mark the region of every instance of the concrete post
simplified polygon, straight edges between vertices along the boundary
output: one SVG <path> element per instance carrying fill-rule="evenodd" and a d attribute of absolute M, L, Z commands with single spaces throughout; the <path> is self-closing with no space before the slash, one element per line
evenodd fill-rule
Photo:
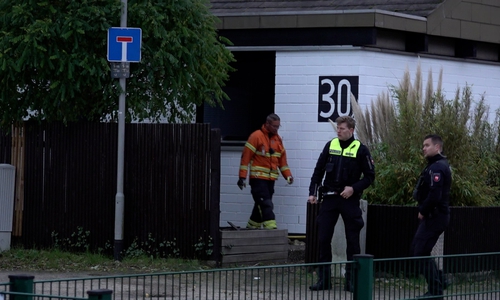
<path fill-rule="evenodd" d="M 339 219 L 335 227 L 331 245 L 332 249 L 332 262 L 347 261 L 346 252 L 346 246 L 347 248 L 345 233 L 345 228 L 344 223 L 341 216 Z M 361 254 L 365 254 L 366 246 L 366 231 L 368 203 L 366 200 L 360 200 L 360 207 L 362 211 L 362 217 L 365 225 L 362 229 L 360 233 L 360 240 Z M 335 270 L 332 270 L 332 276 L 339 275 L 340 273 L 344 277 L 345 271 L 345 267 L 344 265 L 340 271 L 340 265 L 334 265 Z"/>
<path fill-rule="evenodd" d="M 7 164 L 0 164 L 0 252 L 5 251 L 10 249 L 12 228 L 13 226 L 14 206 L 15 186 L 15 167 L 11 165 Z"/>

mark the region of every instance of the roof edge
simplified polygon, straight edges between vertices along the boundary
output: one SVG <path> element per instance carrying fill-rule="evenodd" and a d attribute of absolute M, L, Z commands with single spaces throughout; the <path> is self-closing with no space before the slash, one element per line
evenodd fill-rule
<path fill-rule="evenodd" d="M 224 13 L 218 14 L 214 13 L 215 16 L 220 17 L 240 17 L 263 16 L 282 16 L 305 15 L 335 15 L 340 14 L 344 15 L 351 14 L 364 14 L 369 13 L 387 15 L 406 18 L 421 21 L 426 21 L 428 18 L 418 16 L 395 12 L 377 9 L 361 9 L 359 10 L 320 10 L 290 11 L 262 12 L 253 12 L 231 13 Z"/>

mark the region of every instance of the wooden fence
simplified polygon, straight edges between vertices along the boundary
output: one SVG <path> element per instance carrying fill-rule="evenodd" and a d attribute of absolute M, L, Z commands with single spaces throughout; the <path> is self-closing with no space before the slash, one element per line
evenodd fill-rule
<path fill-rule="evenodd" d="M 136 245 L 164 255 L 181 255 L 185 257 L 205 257 L 221 253 L 212 247 L 220 244 L 219 220 L 220 152 L 220 131 L 210 129 L 210 124 L 126 124 L 125 139 L 124 191 L 125 199 L 124 236 L 124 250 Z M 23 203 L 14 210 L 19 224 L 13 230 L 14 240 L 26 247 L 49 247 L 57 244 L 61 246 L 111 250 L 114 238 L 115 201 L 117 177 L 117 123 L 82 123 L 65 125 L 58 123 L 33 123 L 27 122 L 24 131 L 24 199 L 16 199 Z M 11 163 L 13 155 L 10 148 L 16 139 L 13 132 L 14 139 L 9 140 L 10 135 L 0 135 L 0 163 Z"/>

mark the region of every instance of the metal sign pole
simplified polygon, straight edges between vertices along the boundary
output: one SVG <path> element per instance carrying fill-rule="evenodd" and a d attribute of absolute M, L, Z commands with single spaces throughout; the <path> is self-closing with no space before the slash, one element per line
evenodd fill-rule
<path fill-rule="evenodd" d="M 125 199 L 123 191 L 124 171 L 124 147 L 125 131 L 126 97 L 126 78 L 120 78 L 119 80 L 122 91 L 119 97 L 118 126 L 118 141 L 117 164 L 117 191 L 115 199 L 115 219 L 114 242 L 114 259 L 121 261 L 122 259 L 121 255 L 123 248 L 123 240 L 124 206 Z M 122 4 L 120 27 L 127 28 L 127 0 L 121 0 Z M 126 60 L 126 58 L 122 58 L 122 60 Z"/>

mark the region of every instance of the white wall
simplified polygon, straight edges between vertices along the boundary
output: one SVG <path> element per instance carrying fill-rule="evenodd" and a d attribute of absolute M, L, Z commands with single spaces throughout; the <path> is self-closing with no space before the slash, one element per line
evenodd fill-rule
<path fill-rule="evenodd" d="M 390 85 L 397 86 L 408 67 L 413 82 L 418 65 L 420 64 L 425 88 L 429 71 L 433 74 L 434 89 L 436 88 L 440 70 L 443 69 L 443 88 L 447 99 L 453 99 L 457 87 L 463 87 L 467 84 L 471 85 L 474 98 L 478 100 L 480 95 L 484 93 L 490 108 L 490 120 L 494 118 L 495 110 L 500 107 L 500 66 L 460 60 L 447 60 L 372 51 L 356 48 L 344 49 L 324 51 L 285 51 L 276 53 L 276 67 L 275 112 L 280 116 L 282 127 L 279 132 L 283 139 L 288 155 L 288 162 L 296 181 L 290 187 L 282 177 L 276 182 L 274 200 L 276 218 L 279 228 L 288 229 L 289 233 L 303 234 L 306 230 L 306 203 L 311 175 L 320 152 L 327 141 L 336 136 L 330 124 L 317 122 L 318 106 L 318 76 L 359 76 L 359 102 L 363 109 L 376 99 L 378 94 L 389 90 Z M 253 205 L 249 186 L 241 192 L 237 186 L 239 162 L 242 149 L 228 151 L 222 150 L 221 165 L 221 219 L 220 226 L 228 226 L 227 220 L 238 226 L 245 227 Z"/>

